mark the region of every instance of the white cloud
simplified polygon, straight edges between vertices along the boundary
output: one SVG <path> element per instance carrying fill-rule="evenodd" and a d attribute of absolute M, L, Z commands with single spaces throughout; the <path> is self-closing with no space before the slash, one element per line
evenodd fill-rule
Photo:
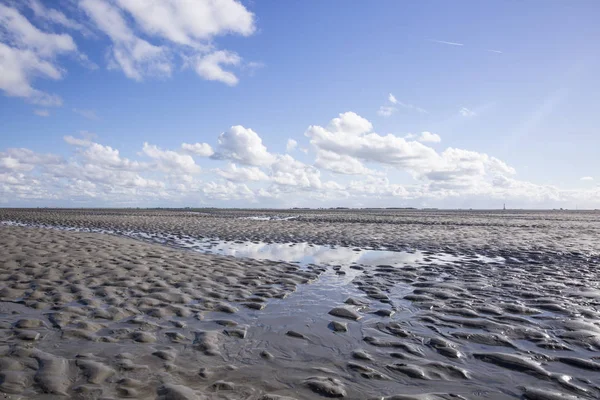
<path fill-rule="evenodd" d="M 203 193 L 210 199 L 227 201 L 243 199 L 250 200 L 254 199 L 255 195 L 253 191 L 245 184 L 229 182 L 222 183 L 212 182 L 206 182 L 202 187 Z"/>
<path fill-rule="evenodd" d="M 395 107 L 387 106 L 380 106 L 379 111 L 378 109 L 377 114 L 384 117 L 388 117 L 392 115 L 397 109 Z"/>
<path fill-rule="evenodd" d="M 473 117 L 477 115 L 476 112 L 473 111 L 465 107 L 462 107 L 459 111 L 460 115 L 464 117 Z"/>
<path fill-rule="evenodd" d="M 215 154 L 202 162 L 211 163 L 213 159 L 229 160 L 224 167 L 200 169 L 191 154 L 208 156 L 213 149 L 208 143 L 184 144 L 176 151 L 162 149 L 144 142 L 140 160 L 123 157 L 119 149 L 98 143 L 92 134 L 82 131 L 81 137 L 65 136 L 64 141 L 71 146 L 72 155 L 66 159 L 53 154 L 41 154 L 25 148 L 0 150 L 0 201 L 15 205 L 32 204 L 44 205 L 56 200 L 62 204 L 125 205 L 129 206 L 191 204 L 246 206 L 251 202 L 261 201 L 261 206 L 328 206 L 343 205 L 378 206 L 438 204 L 448 206 L 468 203 L 501 206 L 502 202 L 513 205 L 561 206 L 575 203 L 593 208 L 600 205 L 600 189 L 596 187 L 576 190 L 562 190 L 554 186 L 522 181 L 517 178 L 515 169 L 501 160 L 484 153 L 451 147 L 439 152 L 420 142 L 421 137 L 429 141 L 434 134 L 423 133 L 412 138 L 377 134 L 369 121 L 352 112 L 341 114 L 324 127 L 313 125 L 306 132 L 315 155 L 314 165 L 307 164 L 288 155 L 270 153 L 258 134 L 250 129 L 237 125 L 220 135 Z"/>
<path fill-rule="evenodd" d="M 393 135 L 382 136 L 375 133 L 369 133 L 372 128 L 370 122 L 352 112 L 347 112 L 334 119 L 327 128 L 316 126 L 310 126 L 304 134 L 311 139 L 310 143 L 318 149 L 349 156 L 367 161 L 395 165 L 402 168 L 415 168 L 419 165 L 427 166 L 438 157 L 436 152 L 432 149 L 414 141 L 409 141 Z"/>
<path fill-rule="evenodd" d="M 196 164 L 194 160 L 190 155 L 177 153 L 177 152 L 169 150 L 163 150 L 156 146 L 144 142 L 143 149 L 143 153 L 149 157 L 157 161 L 159 168 L 166 172 L 173 173 L 173 172 L 196 173 L 200 172 L 200 167 Z"/>
<path fill-rule="evenodd" d="M 206 143 L 196 143 L 192 144 L 184 143 L 181 146 L 184 151 L 203 157 L 208 157 L 213 155 L 214 151 L 210 145 Z"/>
<path fill-rule="evenodd" d="M 232 163 L 230 163 L 226 169 L 216 169 L 217 174 L 222 177 L 228 180 L 240 182 L 269 180 L 269 177 L 262 170 L 257 167 L 239 167 Z"/>
<path fill-rule="evenodd" d="M 81 24 L 69 18 L 63 13 L 55 9 L 45 7 L 39 0 L 30 0 L 26 3 L 33 12 L 36 17 L 55 24 L 62 26 L 66 28 L 80 31 L 85 34 L 88 34 L 88 30 Z"/>
<path fill-rule="evenodd" d="M 341 114 L 330 122 L 328 128 L 331 132 L 350 135 L 360 135 L 371 131 L 373 128 L 372 124 L 364 118 L 353 112 L 347 112 Z"/>
<path fill-rule="evenodd" d="M 82 0 L 80 5 L 99 29 L 109 36 L 113 43 L 109 67 L 122 70 L 127 77 L 140 81 L 147 76 L 170 76 L 178 58 L 184 60 L 184 65 L 191 65 L 199 76 L 207 80 L 218 81 L 234 87 L 240 79 L 232 72 L 224 69 L 224 66 L 238 67 L 242 65 L 242 58 L 233 51 L 215 49 L 213 41 L 214 37 L 229 34 L 248 36 L 256 31 L 254 16 L 239 2 L 232 0 L 166 0 L 158 2 L 151 0 L 116 0 L 110 3 L 104 0 Z M 135 24 L 128 24 L 127 17 L 131 17 Z M 148 39 L 141 39 L 141 33 L 145 34 Z M 143 32 L 137 33 L 133 28 L 138 28 Z M 257 63 L 248 63 L 249 68 Z"/>
<path fill-rule="evenodd" d="M 91 139 L 92 138 L 76 138 L 72 136 L 68 135 L 63 137 L 64 141 L 67 143 L 75 146 L 84 147 L 90 146 L 92 144 Z"/>
<path fill-rule="evenodd" d="M 18 159 L 14 158 L 9 155 L 0 157 L 0 171 L 28 171 L 34 168 L 33 166 L 21 163 Z"/>
<path fill-rule="evenodd" d="M 590 176 L 586 176 L 579 179 L 582 181 L 593 181 L 594 179 L 594 178 Z"/>
<path fill-rule="evenodd" d="M 35 109 L 34 112 L 35 115 L 42 117 L 49 117 L 50 115 L 50 114 L 49 110 L 45 109 Z"/>
<path fill-rule="evenodd" d="M 320 171 L 314 167 L 303 163 L 286 154 L 278 156 L 276 161 L 271 166 L 271 180 L 279 185 L 290 186 L 295 186 L 305 188 L 321 188 Z"/>
<path fill-rule="evenodd" d="M 164 183 L 154 180 L 142 177 L 138 173 L 129 170 L 105 168 L 104 166 L 98 164 L 94 164 L 94 159 L 89 162 L 82 165 L 72 164 L 58 168 L 52 171 L 56 176 L 84 182 L 88 182 L 98 185 L 103 185 L 105 191 L 109 193 L 114 192 L 119 188 L 133 188 L 156 189 L 164 188 Z"/>
<path fill-rule="evenodd" d="M 135 171 L 145 169 L 147 164 L 121 157 L 119 150 L 114 148 L 97 143 L 91 140 L 92 135 L 84 132 L 84 138 L 76 138 L 72 136 L 64 136 L 64 141 L 69 144 L 79 148 L 78 153 L 89 166 L 90 170 L 96 167 L 109 170 L 116 170 Z"/>
<path fill-rule="evenodd" d="M 495 157 L 491 157 L 486 154 L 460 149 L 452 148 L 447 148 L 440 156 L 439 162 L 424 169 L 419 172 L 420 176 L 425 178 L 430 181 L 439 188 L 453 189 L 460 188 L 475 187 L 491 180 L 510 175 L 514 175 L 516 171 L 505 163 Z"/>
<path fill-rule="evenodd" d="M 62 100 L 59 96 L 46 93 L 36 89 L 31 86 L 31 81 L 34 76 L 40 76 L 56 80 L 62 78 L 62 71 L 50 62 L 42 59 L 34 52 L 30 50 L 23 50 L 10 47 L 0 42 L 0 70 L 2 70 L 2 74 L 0 74 L 0 87 L 7 96 L 20 97 L 24 98 L 31 103 L 43 106 L 61 106 Z"/>
<path fill-rule="evenodd" d="M 86 144 L 86 148 L 82 153 L 86 160 L 92 164 L 104 168 L 111 169 L 134 170 L 141 168 L 143 165 L 136 161 L 132 161 L 126 158 L 121 157 L 119 152 L 120 151 L 109 146 L 105 146 L 98 143 L 90 142 Z M 71 140 L 72 144 L 76 142 Z M 70 141 L 65 138 L 65 140 Z"/>
<path fill-rule="evenodd" d="M 397 104 L 398 102 L 398 101 L 395 96 L 391 93 L 389 93 L 388 97 L 388 101 L 393 104 Z"/>
<path fill-rule="evenodd" d="M 433 149 L 417 141 L 413 141 L 389 134 L 384 136 L 370 131 L 371 125 L 367 121 L 353 113 L 344 113 L 332 121 L 328 128 L 317 126 L 310 126 L 305 134 L 318 152 L 329 152 L 338 155 L 341 161 L 347 157 L 379 164 L 387 164 L 411 174 L 415 179 L 431 183 L 437 189 L 448 189 L 473 187 L 484 181 L 488 182 L 498 175 L 513 175 L 515 170 L 501 161 L 486 154 L 459 149 L 449 148 L 440 154 Z M 430 140 L 438 140 L 439 136 L 424 132 L 418 139 Z M 328 166 L 321 161 L 322 168 Z M 328 159 L 334 159 L 332 155 Z"/>
<path fill-rule="evenodd" d="M 193 47 L 203 46 L 205 42 L 216 36 L 231 33 L 239 34 L 245 36 L 251 35 L 255 30 L 254 15 L 250 12 L 239 2 L 232 0 L 213 0 L 209 1 L 185 0 L 115 0 L 118 4 L 132 16 L 145 33 L 167 39 L 178 44 Z"/>
<path fill-rule="evenodd" d="M 298 143 L 296 140 L 292 139 L 288 139 L 286 145 L 286 151 L 289 152 L 293 151 L 296 147 L 297 147 Z"/>
<path fill-rule="evenodd" d="M 351 194 L 365 197 L 393 196 L 407 198 L 411 196 L 404 186 L 397 184 L 390 184 L 388 177 L 375 177 L 369 176 L 364 179 L 359 181 L 352 181 L 345 189 Z"/>
<path fill-rule="evenodd" d="M 82 0 L 79 5 L 95 23 L 96 27 L 106 34 L 112 40 L 113 44 L 109 61 L 109 69 L 121 69 L 127 77 L 140 81 L 145 76 L 170 76 L 172 69 L 171 61 L 167 49 L 161 46 L 156 46 L 138 37 L 127 24 L 120 10 L 115 6 L 103 0 Z"/>
<path fill-rule="evenodd" d="M 221 133 L 218 138 L 219 147 L 213 157 L 233 160 L 247 165 L 260 166 L 270 165 L 275 161 L 275 157 L 267 151 L 267 148 L 263 145 L 262 140 L 258 134 L 251 129 L 239 125 L 231 127 L 228 131 Z"/>
<path fill-rule="evenodd" d="M 441 137 L 437 134 L 432 133 L 427 131 L 423 131 L 425 132 L 422 132 L 418 139 L 421 142 L 428 142 L 437 143 L 441 142 Z"/>
<path fill-rule="evenodd" d="M 25 172 L 32 171 L 35 167 L 39 165 L 43 166 L 54 165 L 62 163 L 62 158 L 56 155 L 36 153 L 29 149 L 23 148 L 10 148 L 5 151 L 0 153 L 0 172 Z"/>
<path fill-rule="evenodd" d="M 52 57 L 58 54 L 76 51 L 77 47 L 71 36 L 67 34 L 61 34 L 47 33 L 40 30 L 33 25 L 16 9 L 0 4 L 0 19 L 3 39 L 12 45 L 19 48 L 26 48 L 33 51 L 41 57 Z"/>
<path fill-rule="evenodd" d="M 98 120 L 99 118 L 94 110 L 86 109 L 81 109 L 73 108 L 72 111 L 81 116 L 87 119 L 94 120 Z"/>
<path fill-rule="evenodd" d="M 38 0 L 28 0 L 21 3 L 15 2 L 15 8 L 0 3 L 0 89 L 6 96 L 19 97 L 31 103 L 45 107 L 62 105 L 62 100 L 58 95 L 41 91 L 33 86 L 34 79 L 46 79 L 59 80 L 65 78 L 66 70 L 59 62 L 59 57 L 69 55 L 86 68 L 96 69 L 97 65 L 78 49 L 72 36 L 62 31 L 78 31 L 86 40 L 100 32 L 106 35 L 113 44 L 107 49 L 107 68 L 120 70 L 129 78 L 140 81 L 148 77 L 169 77 L 177 67 L 176 63 L 183 61 L 183 65 L 192 65 L 201 78 L 222 82 L 231 86 L 237 85 L 239 79 L 230 67 L 239 67 L 250 72 L 262 64 L 254 62 L 245 63 L 236 52 L 216 48 L 215 37 L 231 34 L 249 36 L 256 31 L 254 15 L 237 0 L 166 0 L 157 2 L 152 0 L 78 0 L 77 5 L 87 18 L 78 15 L 76 20 Z M 30 22 L 23 11 L 32 11 Z M 76 15 L 76 8 L 66 8 Z M 44 30 L 34 25 L 31 21 L 43 26 Z M 89 110 L 80 110 L 83 116 Z"/>
<path fill-rule="evenodd" d="M 375 174 L 376 172 L 364 166 L 364 164 L 357 159 L 353 157 L 325 150 L 318 150 L 315 162 L 316 167 L 325 169 L 342 174 L 352 175 Z"/>
<path fill-rule="evenodd" d="M 58 80 L 64 76 L 64 70 L 56 64 L 56 58 L 64 54 L 77 52 L 77 47 L 69 34 L 57 34 L 44 32 L 34 26 L 16 9 L 0 4 L 0 89 L 8 96 L 23 98 L 32 103 L 44 106 L 59 106 L 63 103 L 59 96 L 46 93 L 32 87 L 32 81 L 37 77 Z"/>
<path fill-rule="evenodd" d="M 194 64 L 195 71 L 202 77 L 207 80 L 222 82 L 230 86 L 235 86 L 240 81 L 235 74 L 222 68 L 222 65 L 229 65 L 236 66 L 240 64 L 241 59 L 237 54 L 227 51 L 220 50 L 196 58 Z"/>

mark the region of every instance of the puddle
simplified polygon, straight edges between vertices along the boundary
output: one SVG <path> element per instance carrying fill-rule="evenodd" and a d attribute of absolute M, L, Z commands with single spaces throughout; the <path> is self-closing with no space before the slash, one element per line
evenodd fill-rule
<path fill-rule="evenodd" d="M 275 243 L 232 241 L 224 241 L 216 239 L 198 238 L 181 235 L 148 233 L 128 230 L 124 231 L 95 228 L 79 228 L 64 226 L 54 226 L 42 224 L 28 224 L 12 221 L 0 221 L 1 225 L 32 227 L 70 231 L 111 234 L 187 249 L 204 253 L 246 258 L 297 263 L 304 266 L 311 264 L 322 265 L 337 265 L 341 266 L 360 265 L 368 266 L 385 265 L 397 266 L 401 264 L 428 263 L 447 263 L 465 261 L 476 261 L 484 263 L 504 262 L 504 257 L 488 257 L 480 255 L 466 257 L 443 253 L 432 254 L 419 251 L 407 252 L 390 251 L 383 249 L 371 249 L 327 246 L 308 243 Z"/>
<path fill-rule="evenodd" d="M 283 221 L 296 219 L 299 217 L 297 216 L 269 216 L 263 215 L 265 216 L 249 216 L 239 217 L 239 219 L 251 220 L 270 221 Z"/>
<path fill-rule="evenodd" d="M 267 300 L 268 312 L 245 309 L 239 316 L 249 322 L 253 320 L 265 328 L 275 322 L 283 327 L 281 318 L 287 316 L 292 317 L 294 326 L 299 322 L 298 316 L 303 315 L 300 319 L 306 322 L 326 318 L 328 310 L 344 302 L 348 297 L 365 298 L 365 303 L 369 303 L 366 295 L 353 284 L 353 280 L 376 266 L 386 265 L 391 267 L 437 265 L 475 261 L 486 264 L 501 263 L 505 260 L 501 257 L 492 258 L 479 255 L 460 256 L 444 253 L 434 254 L 417 250 L 410 252 L 399 252 L 382 249 L 371 249 L 327 246 L 308 243 L 275 243 L 232 241 L 203 238 L 195 238 L 183 235 L 151 233 L 129 230 L 116 230 L 96 228 L 85 228 L 39 224 L 27 224 L 14 221 L 0 221 L 0 225 L 31 227 L 69 231 L 117 235 L 153 243 L 157 243 L 202 253 L 260 260 L 278 261 L 297 264 L 304 268 L 312 266 L 326 267 L 318 280 L 307 285 L 299 285 L 297 291 L 284 299 L 271 299 Z M 412 286 L 397 282 L 393 290 L 396 299 L 401 298 L 400 294 L 406 294 L 412 291 Z M 382 308 L 396 307 L 396 304 L 385 305 L 381 304 Z M 255 321 L 260 316 L 261 321 Z"/>
<path fill-rule="evenodd" d="M 367 303 L 372 303 L 360 289 L 352 283 L 354 279 L 369 271 L 376 266 L 384 265 L 392 267 L 438 265 L 461 262 L 501 263 L 505 260 L 501 257 L 492 258 L 478 255 L 465 257 L 443 253 L 434 254 L 417 250 L 410 252 L 399 252 L 382 249 L 370 249 L 326 246 L 307 243 L 277 243 L 226 241 L 215 239 L 197 238 L 181 235 L 149 233 L 136 231 L 123 231 L 94 228 L 77 228 L 65 226 L 53 226 L 41 224 L 28 224 L 12 221 L 0 221 L 2 225 L 33 227 L 71 231 L 110 234 L 187 249 L 193 251 L 234 257 L 295 263 L 305 268 L 312 266 L 326 267 L 318 280 L 306 285 L 299 285 L 297 291 L 284 299 L 267 299 L 267 312 L 243 308 L 237 317 L 250 325 L 259 326 L 263 329 L 281 330 L 287 328 L 307 326 L 317 321 L 329 318 L 328 311 L 344 302 L 348 297 L 361 298 Z M 412 286 L 397 281 L 392 290 L 395 299 L 400 299 L 413 290 Z M 381 303 L 379 308 L 401 309 L 403 305 L 410 309 L 410 301 L 397 301 L 388 305 Z M 214 313 L 217 320 L 220 313 Z M 367 321 L 373 318 L 367 317 Z"/>

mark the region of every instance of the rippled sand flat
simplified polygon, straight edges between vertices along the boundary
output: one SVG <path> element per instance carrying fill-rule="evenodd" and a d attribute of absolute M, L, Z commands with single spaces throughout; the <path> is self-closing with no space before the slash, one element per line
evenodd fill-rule
<path fill-rule="evenodd" d="M 303 399 L 326 398 L 371 399 L 583 399 L 600 397 L 600 302 L 598 213 L 469 213 L 398 211 L 299 211 L 33 210 L 0 210 L 0 315 L 0 392 L 12 398 L 256 399 Z"/>

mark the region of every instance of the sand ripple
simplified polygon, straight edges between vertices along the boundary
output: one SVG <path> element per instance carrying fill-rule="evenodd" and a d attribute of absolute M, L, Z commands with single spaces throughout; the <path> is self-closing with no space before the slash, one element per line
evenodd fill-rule
<path fill-rule="evenodd" d="M 245 212 L 194 214 L 147 211 L 132 212 L 118 211 L 77 212 L 0 210 L 0 216 L 31 223 L 57 223 L 62 226 L 131 229 L 149 235 L 181 235 L 181 240 L 220 230 L 220 238 L 268 240 L 271 234 L 283 242 L 306 236 L 316 243 L 332 238 L 328 244 L 352 244 L 344 254 L 363 253 L 354 246 L 392 247 L 392 236 L 402 237 L 404 218 L 424 231 L 408 236 L 407 243 L 420 243 L 419 235 L 429 235 L 429 243 L 421 252 L 376 263 L 364 257 L 326 258 L 295 263 L 211 255 L 109 235 L 8 226 L 0 226 L 0 392 L 16 398 L 269 399 L 288 400 L 322 398 L 429 400 L 446 399 L 590 399 L 600 397 L 600 272 L 594 246 L 585 241 L 578 247 L 572 241 L 578 229 L 583 239 L 593 230 L 581 219 L 541 219 L 527 213 L 509 218 L 510 239 L 500 235 L 489 246 L 461 235 L 470 231 L 493 231 L 500 226 L 481 227 L 486 218 L 474 215 L 455 224 L 455 243 L 449 243 L 447 214 L 436 221 L 426 216 L 396 216 L 387 221 L 385 214 L 301 213 L 288 220 L 289 213 L 267 220 L 243 219 Z M 568 232 L 563 243 L 546 237 L 563 225 Z M 384 239 L 367 239 L 371 224 L 382 228 L 371 233 Z M 540 231 L 534 234 L 537 244 L 527 240 L 527 232 Z M 353 240 L 343 239 L 341 234 L 356 234 Z M 459 253 L 464 240 L 470 243 Z"/>

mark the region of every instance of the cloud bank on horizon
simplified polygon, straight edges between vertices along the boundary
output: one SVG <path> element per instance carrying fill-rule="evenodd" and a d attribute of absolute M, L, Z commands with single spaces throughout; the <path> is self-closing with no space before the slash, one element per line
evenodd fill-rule
<path fill-rule="evenodd" d="M 270 152 L 258 133 L 241 125 L 233 126 L 218 135 L 213 143 L 183 143 L 177 149 L 164 149 L 149 143 L 143 143 L 136 160 L 123 157 L 118 149 L 99 143 L 88 133 L 64 136 L 64 143 L 71 148 L 71 156 L 67 158 L 54 154 L 41 154 L 25 148 L 10 148 L 0 152 L 0 194 L 5 202 L 15 205 L 22 201 L 28 204 L 62 204 L 66 201 L 76 205 L 176 205 L 314 206 L 337 204 L 356 206 L 386 206 L 432 204 L 446 201 L 484 198 L 523 204 L 538 204 L 546 202 L 596 202 L 600 197 L 600 189 L 562 190 L 553 186 L 535 184 L 517 179 L 515 169 L 495 157 L 479 152 L 450 147 L 441 151 L 425 143 L 439 144 L 441 137 L 430 132 L 402 137 L 391 134 L 383 135 L 376 133 L 371 122 L 353 112 L 340 113 L 325 126 L 310 125 L 303 134 L 314 162 L 303 162 L 291 156 L 299 142 L 289 138 L 285 154 Z M 391 179 L 397 172 L 407 173 L 413 179 L 411 184 L 393 183 Z M 213 168 L 201 168 L 199 160 L 219 164 Z M 591 177 L 583 177 L 583 181 L 592 181 Z"/>
<path fill-rule="evenodd" d="M 62 143 L 55 144 L 61 151 L 40 152 L 24 147 L 0 148 L 0 206 L 246 206 L 250 207 L 393 206 L 435 206 L 444 207 L 506 203 L 526 207 L 579 204 L 584 207 L 600 207 L 600 188 L 594 185 L 594 176 L 585 176 L 577 180 L 585 187 L 566 189 L 520 179 L 516 169 L 501 159 L 476 150 L 449 145 L 445 135 L 424 130 L 418 133 L 392 134 L 377 133 L 373 122 L 353 111 L 331 110 L 331 121 L 306 121 L 304 132 L 292 132 L 278 139 L 284 142 L 285 151 L 272 151 L 274 143 L 249 126 L 235 125 L 192 143 L 184 141 L 170 148 L 159 147 L 150 137 L 136 148 L 116 148 L 102 143 L 101 137 L 85 132 L 65 132 Z M 263 65 L 216 43 L 225 36 L 246 38 L 258 32 L 257 16 L 237 0 L 194 1 L 190 0 L 76 0 L 61 2 L 63 6 L 38 0 L 16 1 L 0 0 L 0 90 L 6 97 L 32 104 L 32 113 L 47 120 L 65 103 L 61 95 L 41 88 L 40 82 L 67 80 L 67 61 L 89 70 L 108 69 L 136 82 L 164 81 L 186 69 L 193 71 L 198 79 L 217 82 L 230 87 L 238 85 L 242 73 Z M 403 112 L 422 117 L 430 114 L 429 104 L 414 105 L 412 101 L 388 92 L 387 98 L 372 108 L 383 121 Z M 71 110 L 91 123 L 102 119 L 102 114 L 92 109 L 69 106 Z M 104 60 L 92 60 L 85 51 L 87 42 L 102 43 Z M 480 112 L 459 105 L 454 112 L 456 119 L 475 120 Z M 462 48 L 462 43 L 441 40 L 422 40 Z M 131 150 L 136 157 L 125 157 Z"/>

